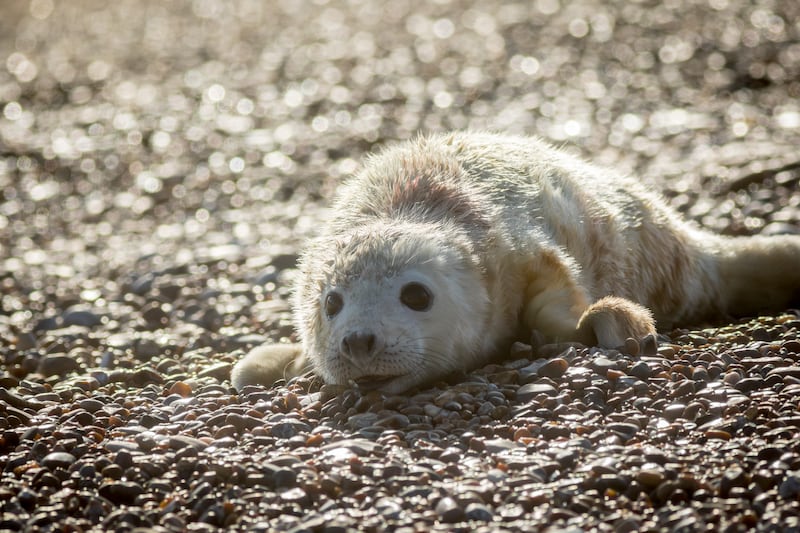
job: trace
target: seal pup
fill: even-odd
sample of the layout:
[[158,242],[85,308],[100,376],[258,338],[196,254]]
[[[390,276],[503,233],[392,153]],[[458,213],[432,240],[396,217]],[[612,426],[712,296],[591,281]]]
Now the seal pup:
[[327,384],[350,384],[395,394],[451,373],[477,368],[517,339],[527,339],[535,329],[551,342],[570,341],[610,348],[661,330],[725,316],[746,316],[772,309],[784,309],[794,301],[800,287],[800,236],[722,237],[686,222],[659,197],[635,179],[591,165],[536,138],[470,132],[425,135],[369,157],[361,171],[341,187],[333,207],[334,217],[302,254],[292,303],[299,344],[262,346],[253,350],[233,369],[232,382],[237,389],[252,383],[268,384],[309,364]]

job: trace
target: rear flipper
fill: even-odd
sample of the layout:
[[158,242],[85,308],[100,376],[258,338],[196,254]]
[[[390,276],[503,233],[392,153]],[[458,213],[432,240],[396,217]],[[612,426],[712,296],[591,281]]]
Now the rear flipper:
[[576,337],[579,342],[587,345],[608,348],[616,348],[622,346],[627,338],[640,339],[649,334],[655,334],[656,330],[652,313],[645,307],[626,299],[613,296],[606,296],[590,305],[583,313],[578,323]]
[[587,291],[576,279],[566,260],[553,253],[540,252],[539,263],[532,267],[526,291],[526,301],[522,318],[529,331],[538,330],[549,342],[576,341],[588,346],[599,346],[605,348],[616,348],[622,346],[628,338],[640,339],[646,335],[655,333],[655,323],[653,315],[649,309],[628,299],[614,296],[606,296],[590,304],[591,298]]
[[269,386],[281,379],[288,379],[302,373],[305,366],[306,358],[302,351],[302,346],[298,344],[268,344],[254,348],[235,365],[231,373],[231,381],[234,388],[238,391],[249,385],[260,385]]
[[718,238],[713,254],[717,261],[725,310],[729,314],[735,316],[750,316],[765,312],[783,310],[800,304],[800,236],[791,235],[726,238]]

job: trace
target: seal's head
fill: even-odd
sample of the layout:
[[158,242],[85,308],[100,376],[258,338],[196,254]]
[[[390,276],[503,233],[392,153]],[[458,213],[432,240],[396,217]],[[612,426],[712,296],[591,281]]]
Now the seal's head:
[[294,297],[295,321],[306,352],[319,375],[329,384],[356,384],[362,388],[379,389],[387,393],[397,393],[465,367],[465,361],[478,356],[484,347],[482,337],[490,312],[490,303],[481,268],[467,240],[458,238],[458,233],[440,225],[393,221],[389,223],[374,223],[345,234],[312,243],[301,260],[301,273]]

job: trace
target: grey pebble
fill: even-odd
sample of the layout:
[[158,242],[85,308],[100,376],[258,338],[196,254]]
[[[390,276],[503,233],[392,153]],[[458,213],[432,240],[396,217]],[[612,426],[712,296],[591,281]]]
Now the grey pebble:
[[779,376],[782,378],[788,376],[795,378],[800,379],[800,366],[794,365],[789,366],[777,367],[768,372],[767,377],[775,375]]
[[516,393],[516,400],[519,402],[527,402],[533,399],[540,394],[544,394],[549,396],[553,396],[557,394],[557,389],[551,385],[544,383],[530,383],[520,387]]
[[375,503],[375,507],[376,511],[388,519],[392,520],[400,518],[403,512],[402,502],[399,498],[385,496],[378,499]]
[[189,447],[200,450],[206,448],[209,444],[199,439],[184,435],[171,435],[168,440],[169,447],[173,449],[180,449]]
[[784,480],[781,483],[778,491],[781,497],[787,500],[797,499],[800,495],[800,471],[790,471],[786,472]]
[[15,346],[16,349],[22,351],[31,349],[36,347],[37,343],[36,336],[29,332],[19,332],[14,340]]
[[468,504],[465,509],[464,518],[468,520],[487,522],[491,522],[493,519],[493,514],[490,508],[481,503],[473,502]]
[[639,432],[640,428],[636,425],[631,423],[612,423],[607,425],[606,428],[611,431],[621,436],[625,440],[629,440],[635,436]]
[[202,369],[198,374],[198,377],[203,378],[212,377],[221,381],[229,377],[231,372],[232,367],[232,363],[218,363]]
[[76,461],[76,457],[70,453],[64,452],[52,452],[47,455],[41,460],[41,464],[49,469],[62,468],[66,469]]
[[617,368],[617,363],[611,359],[601,356],[597,356],[590,361],[590,365],[595,371],[604,375],[608,370],[615,369]]
[[39,363],[37,368],[38,372],[45,376],[64,375],[79,369],[81,365],[73,358],[64,354],[49,354],[42,358]]
[[302,433],[306,433],[312,430],[311,426],[306,423],[296,420],[287,420],[274,424],[270,429],[271,435],[278,438],[288,439]]
[[100,410],[105,406],[104,402],[94,398],[86,398],[79,401],[78,404],[80,408],[85,410],[90,413],[94,413]]
[[31,409],[37,411],[45,407],[46,404],[42,402],[18,393],[13,392],[5,388],[0,388],[0,399],[13,407],[20,409]]
[[454,523],[459,522],[464,519],[465,513],[461,506],[453,498],[446,496],[439,500],[435,508],[436,513],[443,522],[448,523]]
[[497,438],[493,439],[484,439],[484,446],[486,450],[491,453],[496,453],[504,451],[512,450],[518,448],[520,445],[514,441],[508,439]]
[[279,497],[283,500],[287,502],[301,504],[305,504],[308,500],[308,495],[305,490],[300,487],[294,487],[279,493]]
[[664,418],[670,421],[673,421],[683,416],[684,412],[686,408],[686,404],[680,403],[674,403],[669,405],[663,410],[663,414]]
[[120,440],[111,440],[104,442],[104,448],[110,452],[116,453],[122,450],[135,451],[139,451],[139,445],[135,442]]
[[339,448],[344,448],[349,450],[359,456],[365,456],[377,451],[380,449],[380,445],[370,440],[362,439],[342,439],[323,446],[322,450],[333,450]]
[[102,324],[102,317],[91,310],[79,309],[72,310],[69,310],[63,314],[62,318],[64,327],[75,326],[82,326],[91,328]]
[[734,386],[736,389],[745,394],[752,392],[759,389],[763,388],[764,384],[764,379],[758,376],[744,378],[737,382]]
[[650,367],[646,362],[642,361],[638,361],[629,369],[628,373],[632,376],[636,377],[642,380],[646,380],[650,378],[652,374],[652,371]]
[[724,471],[720,481],[720,492],[723,497],[728,497],[730,494],[732,489],[736,487],[745,487],[749,481],[748,476],[743,469],[737,466],[733,466]]
[[99,494],[114,503],[132,505],[137,497],[146,491],[140,484],[130,481],[113,481],[102,484],[98,490]]

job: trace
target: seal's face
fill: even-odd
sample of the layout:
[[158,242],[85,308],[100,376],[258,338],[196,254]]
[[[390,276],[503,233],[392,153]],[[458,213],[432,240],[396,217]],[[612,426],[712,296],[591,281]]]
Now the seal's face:
[[[343,237],[334,247],[327,240],[327,250],[313,248],[303,260],[308,272],[320,272],[323,265],[326,273],[315,283],[300,286],[296,294],[297,323],[311,327],[300,331],[305,348],[317,371],[327,383],[354,384],[366,389],[379,389],[387,393],[397,393],[464,367],[464,360],[474,357],[482,350],[481,336],[489,311],[489,300],[481,272],[468,250],[453,242],[440,241],[440,236],[427,234],[416,226],[406,227],[396,225],[369,228]],[[327,258],[322,264],[318,261],[327,254]]]

